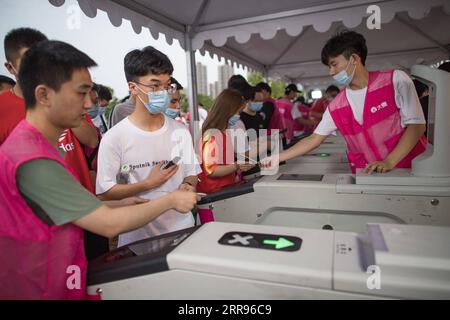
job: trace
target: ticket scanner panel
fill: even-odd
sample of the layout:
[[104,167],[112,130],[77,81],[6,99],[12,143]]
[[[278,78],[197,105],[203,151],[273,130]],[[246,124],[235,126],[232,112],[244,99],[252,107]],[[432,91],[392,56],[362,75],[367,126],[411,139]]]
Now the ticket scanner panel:
[[[193,228],[141,241],[116,250],[89,263],[88,293],[100,292],[103,299],[246,299],[250,296],[255,299],[359,299],[408,298],[430,299],[437,298],[450,298],[450,232],[449,228],[422,226],[369,224],[364,234],[295,228],[248,225],[212,222],[197,228]],[[162,262],[164,267],[154,268]],[[373,274],[367,270],[375,270]]]
[[[427,151],[414,159],[412,169],[395,169],[385,174],[376,174],[369,175],[358,169],[356,175],[329,171],[322,172],[302,170],[303,164],[279,166],[279,172],[263,171],[262,174],[268,174],[256,182],[253,187],[254,191],[243,196],[212,203],[216,220],[226,222],[279,225],[287,225],[312,228],[331,228],[337,230],[361,232],[367,222],[450,226],[450,151],[448,139],[450,135],[450,89],[450,74],[423,66],[415,66],[412,71],[415,76],[426,81],[431,86],[430,113],[434,115],[433,145],[429,144]],[[301,179],[280,180],[279,177],[286,174],[323,174],[322,181]]]

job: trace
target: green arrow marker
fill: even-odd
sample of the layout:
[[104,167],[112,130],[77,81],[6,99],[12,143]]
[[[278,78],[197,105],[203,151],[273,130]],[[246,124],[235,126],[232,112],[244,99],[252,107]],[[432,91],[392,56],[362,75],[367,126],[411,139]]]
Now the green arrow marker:
[[327,157],[331,155],[328,153],[319,153],[318,156],[321,157]]
[[275,245],[276,250],[277,249],[281,249],[295,245],[294,244],[294,243],[284,238],[281,237],[277,240],[264,240],[263,243],[266,244],[271,245]]

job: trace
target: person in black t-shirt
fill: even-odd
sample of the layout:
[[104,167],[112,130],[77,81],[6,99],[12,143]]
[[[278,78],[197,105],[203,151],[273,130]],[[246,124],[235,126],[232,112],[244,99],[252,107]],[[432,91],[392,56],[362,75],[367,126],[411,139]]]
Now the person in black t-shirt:
[[246,104],[246,106],[241,113],[240,116],[241,121],[243,122],[247,130],[254,129],[256,132],[258,138],[259,135],[259,130],[264,128],[264,120],[260,113],[263,105],[263,94],[261,90],[255,87],[252,87],[253,92],[251,100]]
[[263,127],[264,129],[268,129],[270,122],[271,119],[275,109],[275,103],[271,96],[271,92],[272,92],[270,85],[264,82],[261,82],[256,85],[256,88],[261,90],[263,97],[263,105],[259,113],[263,120]]

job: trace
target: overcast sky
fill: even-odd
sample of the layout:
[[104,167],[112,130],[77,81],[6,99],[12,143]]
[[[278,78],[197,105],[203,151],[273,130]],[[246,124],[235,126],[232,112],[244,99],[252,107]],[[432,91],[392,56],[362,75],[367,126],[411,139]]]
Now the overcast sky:
[[[151,45],[168,55],[174,66],[174,76],[183,86],[187,86],[186,55],[176,39],[170,47],[166,42],[164,35],[160,34],[159,40],[154,40],[147,28],[143,28],[141,35],[134,32],[129,21],[123,20],[122,25],[117,28],[111,25],[106,13],[98,10],[96,17],[92,19],[87,17],[80,11],[80,26],[77,30],[68,27],[74,6],[78,7],[77,0],[66,0],[62,7],[54,7],[46,0],[1,0],[0,25],[0,51],[1,59],[0,74],[10,75],[4,66],[5,60],[3,42],[4,37],[9,30],[20,27],[30,27],[40,30],[50,39],[62,40],[69,43],[86,53],[97,62],[98,66],[91,70],[94,81],[111,87],[115,90],[115,95],[121,98],[127,94],[127,87],[123,70],[123,58],[130,50]],[[208,83],[217,80],[217,66],[224,63],[216,59],[211,59],[208,55],[203,57],[197,52],[196,60],[208,66]],[[235,73],[246,75],[245,70],[235,68]]]

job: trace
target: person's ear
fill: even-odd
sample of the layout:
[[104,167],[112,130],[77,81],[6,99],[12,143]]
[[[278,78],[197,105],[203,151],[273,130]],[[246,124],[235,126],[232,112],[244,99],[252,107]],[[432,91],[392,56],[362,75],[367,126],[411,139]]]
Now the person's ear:
[[128,87],[131,95],[133,96],[137,96],[139,94],[139,90],[136,83],[132,82],[128,82]]
[[350,56],[353,57],[353,63],[354,65],[361,64],[361,59],[359,55],[355,53],[354,53]]
[[36,104],[44,105],[44,106],[48,107],[51,105],[51,101],[53,94],[53,90],[48,87],[45,85],[38,85],[35,89],[34,93],[35,93]]
[[5,62],[4,65],[6,69],[7,69],[10,74],[16,77],[19,76],[16,73],[15,67],[9,62]]

